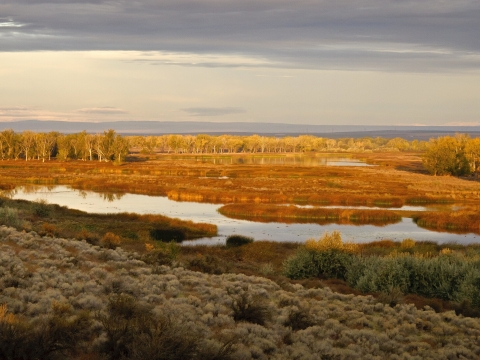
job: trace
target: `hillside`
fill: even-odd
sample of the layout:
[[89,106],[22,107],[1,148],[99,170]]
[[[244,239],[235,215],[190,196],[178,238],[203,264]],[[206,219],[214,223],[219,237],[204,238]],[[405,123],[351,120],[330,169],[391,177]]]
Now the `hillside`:
[[235,274],[211,275],[186,270],[178,264],[172,268],[156,264],[153,256],[148,258],[120,249],[106,249],[73,239],[42,237],[34,232],[26,233],[2,226],[0,230],[0,290],[0,355],[2,359],[36,358],[41,359],[116,359],[120,358],[139,359],[334,359],[478,359],[480,355],[480,319],[457,316],[452,312],[437,314],[432,309],[418,310],[412,305],[398,305],[393,308],[378,302],[371,296],[340,295],[325,288],[307,290],[300,285],[279,285],[265,278]]

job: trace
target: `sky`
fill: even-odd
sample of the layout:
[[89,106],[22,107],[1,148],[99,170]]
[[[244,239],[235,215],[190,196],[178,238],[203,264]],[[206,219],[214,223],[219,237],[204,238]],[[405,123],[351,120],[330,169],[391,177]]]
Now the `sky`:
[[480,1],[456,0],[329,0],[1,0],[0,5],[0,121],[31,120],[97,121],[138,120],[177,121],[252,122],[333,125],[480,125]]

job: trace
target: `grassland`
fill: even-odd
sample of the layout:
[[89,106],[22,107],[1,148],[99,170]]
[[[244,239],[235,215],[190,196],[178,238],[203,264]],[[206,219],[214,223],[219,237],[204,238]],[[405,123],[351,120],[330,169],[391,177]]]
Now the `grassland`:
[[[113,249],[91,245],[84,241],[40,236],[33,232],[27,233],[0,226],[0,304],[0,357],[7,359],[70,359],[74,360],[137,359],[281,359],[450,359],[454,358],[479,359],[480,320],[457,315],[452,311],[437,313],[429,307],[419,310],[414,305],[382,303],[371,296],[341,295],[319,284],[309,289],[295,282],[280,283],[261,277],[230,273],[215,275],[185,269],[186,264],[177,259],[166,266],[161,264],[157,249],[152,249],[144,255],[125,251],[120,247]],[[231,250],[246,250],[251,244]]]

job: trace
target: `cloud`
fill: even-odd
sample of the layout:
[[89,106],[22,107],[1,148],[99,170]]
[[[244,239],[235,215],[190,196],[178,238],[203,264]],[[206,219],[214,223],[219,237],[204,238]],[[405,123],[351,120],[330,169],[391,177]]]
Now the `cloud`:
[[113,107],[95,107],[93,108],[84,108],[75,110],[75,112],[81,113],[84,114],[93,114],[106,115],[113,114],[111,115],[124,114],[128,114],[128,111],[121,109]]
[[227,1],[209,0],[140,0],[136,1],[68,0],[3,0],[0,9],[2,15],[0,31],[0,51],[61,50],[123,50],[185,54],[199,56],[214,54],[225,56],[240,56],[250,59],[261,59],[260,64],[222,61],[207,58],[200,61],[182,61],[178,63],[164,59],[153,60],[151,64],[172,64],[207,67],[270,66],[290,68],[398,71],[452,71],[480,69],[480,2],[467,0],[451,2],[432,0],[417,1],[407,0],[310,1],[264,0]]
[[222,116],[236,114],[244,113],[246,112],[243,108],[229,107],[194,107],[190,108],[182,109],[182,110],[188,113],[192,116],[198,117],[209,116],[213,117],[216,116]]

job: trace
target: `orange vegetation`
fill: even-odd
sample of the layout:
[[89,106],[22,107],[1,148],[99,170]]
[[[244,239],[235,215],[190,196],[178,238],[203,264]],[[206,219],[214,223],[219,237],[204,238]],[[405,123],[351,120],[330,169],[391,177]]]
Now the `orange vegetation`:
[[[173,200],[188,200],[217,203],[290,203],[339,205],[400,206],[404,204],[469,201],[480,202],[480,183],[451,177],[434,177],[417,172],[421,162],[418,154],[394,153],[356,155],[380,165],[372,167],[343,167],[276,165],[213,164],[182,160],[172,156],[166,161],[143,158],[117,166],[111,163],[88,161],[28,161],[0,161],[0,182],[3,189],[11,189],[18,185],[33,184],[70,185],[79,189],[121,193],[128,192],[141,194],[169,196]],[[395,168],[409,169],[401,172]]]
[[345,209],[306,208],[299,208],[295,206],[283,206],[259,204],[230,204],[222,207],[217,211],[221,214],[232,218],[247,219],[254,221],[267,222],[306,223],[345,223],[370,224],[383,225],[400,221],[401,217],[394,212],[381,210],[365,210]]
[[469,232],[480,234],[480,213],[477,211],[457,211],[455,212],[425,212],[417,214],[414,218],[415,221],[419,226],[439,231],[458,232],[464,233]]

